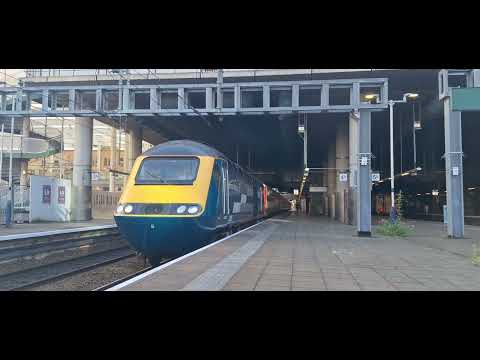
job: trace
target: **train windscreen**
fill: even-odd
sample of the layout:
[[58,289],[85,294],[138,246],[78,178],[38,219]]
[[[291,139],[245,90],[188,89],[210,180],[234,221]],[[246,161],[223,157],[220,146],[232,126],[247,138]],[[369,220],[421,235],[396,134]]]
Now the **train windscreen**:
[[144,159],[136,176],[136,184],[152,184],[156,185],[161,184],[178,184],[180,185],[191,184],[196,180],[199,164],[199,159],[194,157],[189,158],[185,157],[180,158],[169,157],[152,157]]

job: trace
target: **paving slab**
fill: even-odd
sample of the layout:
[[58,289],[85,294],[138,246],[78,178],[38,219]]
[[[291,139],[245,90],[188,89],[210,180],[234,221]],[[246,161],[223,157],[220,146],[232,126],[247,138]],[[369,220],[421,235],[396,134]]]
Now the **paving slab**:
[[472,264],[473,244],[480,242],[480,228],[466,226],[466,239],[449,239],[442,223],[421,221],[408,221],[414,233],[407,238],[395,238],[378,235],[374,226],[372,238],[357,237],[355,228],[323,217],[283,216],[268,220],[192,254],[130,280],[124,284],[117,285],[113,290],[166,290],[291,291],[445,291],[480,290],[480,267]]

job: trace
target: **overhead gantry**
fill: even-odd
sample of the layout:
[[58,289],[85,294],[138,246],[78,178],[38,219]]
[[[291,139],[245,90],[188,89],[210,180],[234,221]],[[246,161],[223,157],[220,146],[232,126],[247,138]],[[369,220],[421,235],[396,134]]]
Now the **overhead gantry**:
[[[356,194],[357,230],[359,235],[369,235],[371,231],[371,112],[384,110],[388,105],[388,78],[360,78],[354,79],[275,81],[196,83],[158,84],[131,84],[128,79],[119,79],[117,84],[74,85],[64,86],[46,83],[13,88],[0,88],[0,116],[25,118],[36,117],[77,117],[73,178],[73,201],[77,206],[76,213],[71,215],[73,220],[87,220],[91,218],[91,178],[92,118],[113,120],[128,117],[132,136],[140,140],[130,142],[136,146],[130,152],[133,158],[141,153],[142,132],[136,121],[136,117],[152,117],[153,122],[157,116],[219,116],[277,114],[299,114],[337,112],[350,113],[350,142],[350,159],[354,157],[356,161],[350,160],[351,187]],[[365,94],[377,94],[377,104],[365,99]]]

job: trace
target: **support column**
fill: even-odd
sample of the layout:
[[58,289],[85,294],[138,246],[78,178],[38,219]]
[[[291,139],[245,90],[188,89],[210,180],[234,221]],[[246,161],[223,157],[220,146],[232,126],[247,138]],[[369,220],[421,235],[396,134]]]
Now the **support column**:
[[[28,185],[28,164],[29,160],[27,159],[23,159],[20,164],[21,168],[20,173],[20,185],[23,189],[23,187]],[[22,134],[23,138],[27,138],[30,137],[30,119],[29,117],[25,117],[23,118],[22,127]]]
[[450,104],[451,98],[449,97],[444,99],[445,140],[446,181],[447,199],[447,219],[448,237],[461,238],[464,236],[464,210],[463,187],[463,162],[461,112],[452,112]]
[[358,182],[357,205],[358,203],[357,215],[358,223],[357,228],[359,236],[371,236],[371,112],[367,110],[361,110],[358,133],[359,149],[358,160]]
[[335,203],[334,198],[335,200],[336,184],[336,150],[335,137],[329,144],[328,149],[328,163],[327,178],[328,186],[327,190],[328,196],[328,214],[331,219],[335,218]]
[[142,154],[142,143],[143,135],[142,128],[137,124],[132,122],[129,127],[129,131],[130,137],[128,154],[129,156],[129,169],[131,169],[137,157]]
[[[129,148],[131,140],[130,139],[131,135],[127,132],[125,138],[124,152],[123,156],[124,160],[123,165],[123,170],[125,173],[129,173],[130,169],[130,153]],[[126,183],[127,185],[128,176],[123,176],[124,180],[123,185],[125,189]]]
[[[117,130],[113,127],[112,127],[111,131],[110,162],[110,169],[116,169],[117,149]],[[115,179],[114,175],[115,174],[110,171],[109,172],[109,191],[114,193],[115,189]]]
[[92,163],[93,118],[83,117],[77,117],[75,120],[75,145],[73,167],[72,198],[72,221],[87,221],[92,219],[92,203],[91,199],[92,195],[91,167]]
[[349,114],[349,169],[350,167],[349,176],[349,186],[348,213],[348,223],[351,225],[357,225],[357,210],[358,206],[357,201],[358,177],[358,132],[359,112],[353,112]]
[[338,214],[336,214],[336,218],[343,223],[347,223],[347,217],[345,203],[346,190],[348,190],[348,182],[339,182],[339,172],[346,172],[349,167],[349,152],[348,145],[349,147],[348,130],[348,119],[341,119],[336,124],[336,166],[337,170],[336,183],[336,209],[339,209]]

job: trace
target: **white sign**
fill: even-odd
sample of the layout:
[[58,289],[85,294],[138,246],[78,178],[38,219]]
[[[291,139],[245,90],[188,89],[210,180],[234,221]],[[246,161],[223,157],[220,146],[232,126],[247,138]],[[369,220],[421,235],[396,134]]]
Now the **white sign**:
[[339,181],[342,182],[347,182],[348,180],[348,174],[346,173],[340,173],[339,176]]
[[299,190],[298,189],[294,189],[294,195],[298,195],[299,194]]
[[459,167],[453,167],[452,170],[452,172],[454,176],[458,176],[459,174]]
[[310,186],[309,191],[312,192],[326,192],[327,190],[327,188],[325,187],[318,187]]
[[362,157],[361,158],[361,165],[364,166],[368,165],[368,158],[364,156]]
[[100,174],[96,172],[92,172],[92,181],[98,181],[100,178]]
[[372,182],[376,182],[380,181],[380,173],[372,173]]

